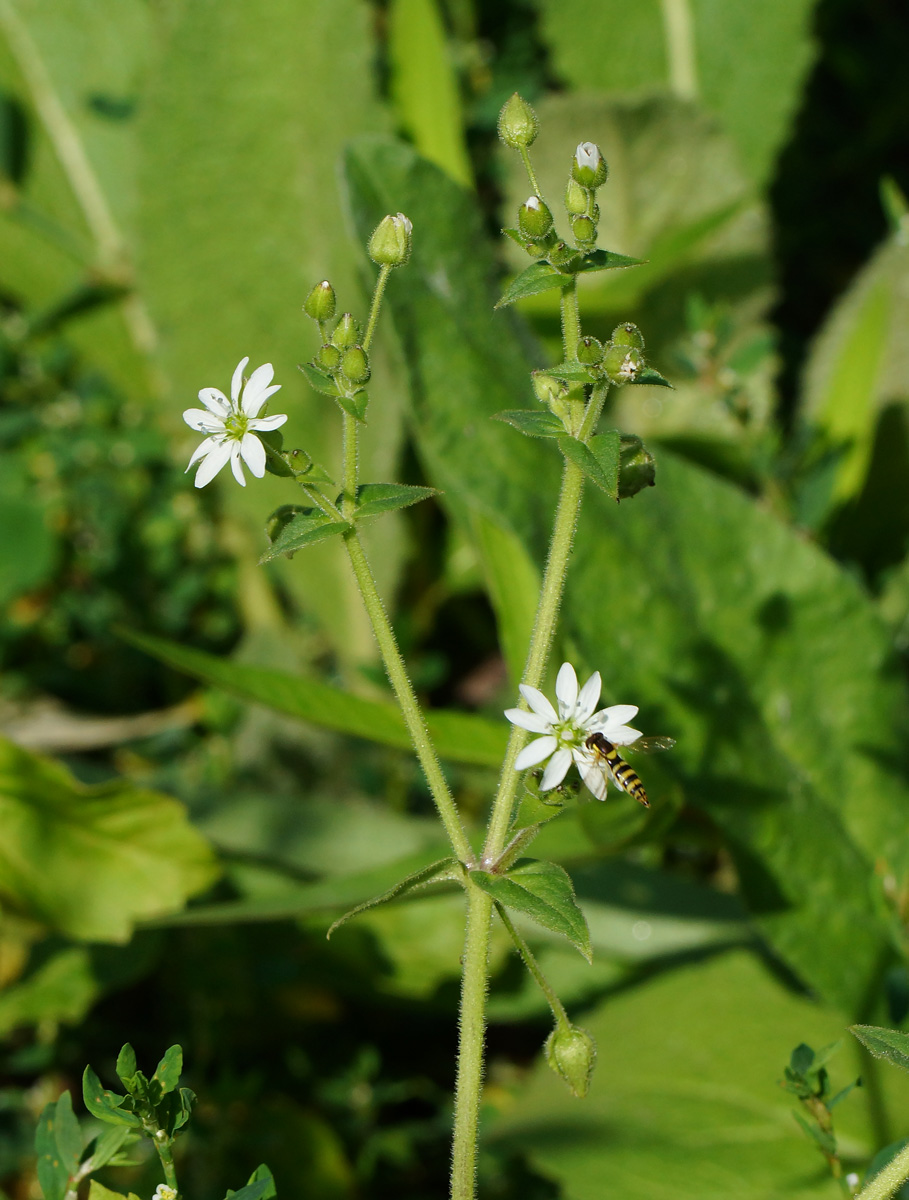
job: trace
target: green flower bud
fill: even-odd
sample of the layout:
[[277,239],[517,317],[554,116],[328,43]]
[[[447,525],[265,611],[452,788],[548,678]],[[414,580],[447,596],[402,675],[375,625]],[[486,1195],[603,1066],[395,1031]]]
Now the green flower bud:
[[596,189],[605,183],[608,173],[608,167],[597,146],[590,142],[583,142],[578,145],[571,170],[571,176],[576,182],[589,189]]
[[531,375],[531,381],[536,396],[541,402],[550,406],[561,398],[567,390],[561,382],[538,371],[533,371]]
[[565,206],[569,215],[575,215],[586,214],[588,205],[588,191],[572,178],[570,177],[567,185],[565,199]]
[[330,283],[326,280],[315,286],[309,294],[303,306],[305,313],[313,319],[321,323],[332,319],[336,310],[336,299],[334,291]]
[[341,354],[339,350],[336,346],[329,344],[324,344],[319,349],[316,355],[315,365],[321,369],[330,373],[336,371],[339,367],[341,359]]
[[562,266],[576,258],[578,253],[576,249],[569,246],[563,241],[558,241],[548,249],[548,253],[549,261],[555,266]]
[[533,239],[544,238],[553,227],[553,216],[547,205],[537,196],[533,195],[519,208],[518,221],[520,231],[526,236]]
[[579,245],[586,246],[594,244],[597,238],[597,228],[593,221],[586,216],[579,216],[574,218],[572,225],[572,230],[576,241]]
[[333,345],[343,350],[358,344],[360,340],[360,326],[350,313],[345,313],[340,319],[333,333],[331,340]]
[[599,363],[603,359],[604,349],[602,343],[594,337],[586,336],[579,340],[577,352],[577,360],[584,364],[591,365]]
[[644,445],[640,438],[635,435],[627,435],[621,434],[618,489],[619,500],[630,498],[646,487],[655,485],[655,465],[653,457]]
[[613,345],[631,346],[643,352],[645,345],[644,338],[637,326],[630,322],[624,322],[615,328],[612,334],[611,341]]
[[545,1048],[548,1063],[552,1070],[562,1077],[576,1097],[583,1098],[587,1093],[596,1058],[596,1046],[591,1036],[579,1027],[572,1025],[568,1028],[556,1027],[547,1040]]
[[404,264],[410,256],[412,245],[412,222],[400,212],[395,215],[386,215],[373,232],[368,244],[368,255],[378,265],[398,266]]
[[644,365],[644,359],[640,349],[633,346],[611,343],[606,350],[603,360],[603,364],[606,374],[612,383],[619,385],[634,382]]
[[498,120],[498,134],[503,143],[512,148],[517,149],[529,147],[535,141],[539,128],[539,120],[532,107],[515,92],[501,109]]
[[341,359],[341,371],[348,380],[355,384],[362,384],[369,380],[371,374],[367,355],[361,346],[355,345],[344,352]]

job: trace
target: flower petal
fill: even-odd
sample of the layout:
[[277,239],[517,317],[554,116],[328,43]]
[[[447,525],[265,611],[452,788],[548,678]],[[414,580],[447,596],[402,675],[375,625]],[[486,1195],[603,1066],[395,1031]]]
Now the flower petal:
[[536,765],[551,755],[557,749],[557,739],[553,736],[544,736],[536,739],[523,748],[515,761],[515,769],[520,771]]
[[551,723],[537,714],[529,713],[521,709],[513,708],[505,710],[504,714],[510,722],[528,731],[539,734],[547,734],[551,732]]
[[605,801],[608,790],[608,775],[603,766],[591,759],[585,759],[577,762],[577,766],[586,787],[598,800]]
[[277,429],[285,423],[288,419],[287,414],[276,414],[261,418],[253,418],[249,420],[248,429],[255,431],[265,431]]
[[233,407],[237,409],[243,378],[243,373],[249,361],[249,357],[247,356],[240,361],[233,374],[231,385],[231,398],[233,403]]
[[588,719],[594,711],[599,700],[601,689],[601,677],[599,672],[594,672],[582,687],[578,696],[575,712],[575,719],[578,724],[585,725]]
[[217,443],[216,437],[208,437],[196,448],[191,457],[187,466],[185,473],[197,462],[208,454]]
[[578,696],[578,682],[574,668],[570,663],[566,662],[561,665],[556,681],[555,690],[561,717],[565,719],[573,715]]
[[266,363],[255,369],[247,382],[243,392],[242,411],[248,416],[253,417],[257,416],[265,401],[274,389],[268,389],[275,373],[272,364]]
[[230,455],[231,467],[234,477],[241,486],[246,487],[246,482],[241,463],[241,446],[239,442],[235,441],[230,443]]
[[628,745],[632,743],[642,736],[641,731],[635,729],[626,725],[620,725],[616,726],[609,726],[607,731],[604,731],[604,736],[615,745]]
[[194,430],[209,433],[224,432],[224,419],[205,409],[192,408],[184,411],[183,416],[184,421]]
[[640,709],[636,706],[621,704],[607,707],[600,710],[594,714],[589,723],[592,729],[595,725],[616,724],[624,724],[635,717]]
[[559,721],[558,715],[548,699],[540,690],[529,685],[520,684],[519,689],[521,694],[530,706],[532,710],[552,723]]
[[571,751],[565,748],[559,748],[548,763],[539,786],[541,791],[549,790],[562,782],[572,761]]
[[247,432],[240,442],[240,454],[255,477],[261,478],[265,475],[266,459],[266,452],[260,439],[252,433]]
[[216,388],[202,388],[198,394],[198,398],[211,412],[220,417],[226,417],[231,411],[229,402],[222,392]]
[[204,487],[214,478],[227,462],[231,454],[231,443],[226,440],[221,441],[215,441],[202,462],[201,462],[194,481],[196,488]]

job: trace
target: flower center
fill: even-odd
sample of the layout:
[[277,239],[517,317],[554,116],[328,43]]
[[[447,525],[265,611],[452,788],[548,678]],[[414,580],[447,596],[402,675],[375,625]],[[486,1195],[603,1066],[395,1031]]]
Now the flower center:
[[224,421],[224,425],[225,431],[230,438],[237,440],[241,440],[248,428],[249,418],[245,415],[241,413],[231,413]]
[[564,721],[553,726],[553,731],[560,745],[567,748],[575,748],[581,746],[584,736],[584,732],[573,721]]

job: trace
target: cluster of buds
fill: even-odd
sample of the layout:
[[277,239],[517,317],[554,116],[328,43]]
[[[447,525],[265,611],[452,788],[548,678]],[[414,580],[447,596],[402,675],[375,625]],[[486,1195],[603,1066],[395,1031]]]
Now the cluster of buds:
[[336,309],[336,297],[331,284],[326,280],[315,286],[307,297],[303,307],[306,314],[318,323],[323,339],[312,363],[346,390],[363,386],[371,376],[368,357],[360,342],[361,332],[359,324],[350,313],[342,314],[329,335],[328,328],[334,317]]

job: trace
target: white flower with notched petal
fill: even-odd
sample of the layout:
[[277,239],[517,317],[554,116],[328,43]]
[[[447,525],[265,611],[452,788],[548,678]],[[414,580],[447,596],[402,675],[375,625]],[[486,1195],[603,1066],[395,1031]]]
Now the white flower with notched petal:
[[601,693],[601,676],[596,671],[580,689],[574,668],[568,663],[563,663],[556,680],[557,713],[542,691],[520,684],[520,691],[533,712],[516,709],[506,710],[505,715],[513,724],[539,735],[520,752],[515,764],[517,770],[524,770],[549,759],[539,786],[542,792],[561,784],[573,760],[587,786],[598,799],[605,799],[606,775],[598,765],[596,756],[585,743],[592,733],[601,733],[613,746],[630,745],[642,734],[625,723],[637,716],[638,707],[625,704],[615,705],[595,711]]
[[152,1200],[177,1200],[177,1191],[171,1186],[162,1183],[158,1185],[154,1194]]
[[203,388],[198,395],[206,409],[188,409],[182,416],[191,428],[208,435],[191,457],[187,470],[199,462],[194,484],[198,488],[206,486],[229,460],[234,476],[243,487],[246,483],[241,463],[242,458],[254,476],[261,478],[265,474],[266,451],[256,433],[277,429],[288,420],[287,415],[259,416],[269,397],[280,389],[280,385],[271,385],[274,373],[271,363],[257,368],[243,386],[243,373],[250,359],[246,356],[239,363],[233,374],[230,400],[217,388]]

